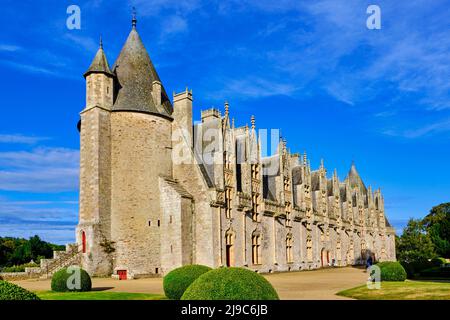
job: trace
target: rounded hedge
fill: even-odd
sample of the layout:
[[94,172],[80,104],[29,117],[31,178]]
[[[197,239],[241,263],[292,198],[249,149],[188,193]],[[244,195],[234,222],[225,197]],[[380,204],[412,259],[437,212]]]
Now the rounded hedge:
[[38,296],[31,292],[19,286],[12,283],[6,281],[0,280],[0,300],[40,300]]
[[[72,266],[74,267],[64,268],[58,271],[52,276],[51,287],[52,290],[58,292],[71,292],[75,291],[79,292],[86,291],[90,291],[92,288],[92,284],[91,279],[88,273],[84,270],[76,266]],[[78,269],[80,273],[80,281],[78,286],[77,280],[74,277]]]
[[380,269],[381,275],[381,281],[405,281],[407,276],[407,274],[403,266],[398,262],[383,262],[376,264]]
[[171,271],[164,277],[163,282],[163,286],[166,297],[170,299],[179,300],[189,286],[199,277],[203,274],[213,269],[203,265],[188,265],[177,268]]
[[241,268],[231,267],[229,268],[221,268],[210,271],[202,275],[187,288],[181,299],[182,300],[279,300],[278,294],[270,283],[261,275],[247,269]]

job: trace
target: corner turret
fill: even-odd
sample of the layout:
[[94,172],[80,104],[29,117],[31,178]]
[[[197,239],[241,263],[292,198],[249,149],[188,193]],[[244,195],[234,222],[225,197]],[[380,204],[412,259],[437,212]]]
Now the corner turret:
[[114,75],[111,71],[105,54],[103,48],[102,38],[100,38],[99,48],[89,68],[84,74],[86,81],[86,110],[95,106],[110,110],[113,103],[113,83]]

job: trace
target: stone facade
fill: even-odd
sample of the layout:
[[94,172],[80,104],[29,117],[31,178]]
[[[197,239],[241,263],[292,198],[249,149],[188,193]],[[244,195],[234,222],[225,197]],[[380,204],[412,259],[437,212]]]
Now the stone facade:
[[174,268],[193,263],[211,266],[243,266],[259,272],[289,271],[319,268],[331,265],[342,266],[364,263],[369,254],[380,260],[395,260],[395,235],[385,216],[383,198],[380,190],[367,189],[353,164],[344,182],[340,181],[335,170],[329,178],[323,162],[317,170],[312,170],[306,154],[291,154],[285,141],[279,139],[277,151],[272,155],[263,157],[261,151],[263,140],[257,132],[253,116],[250,127],[235,127],[226,102],[224,114],[214,108],[202,111],[201,122],[193,124],[192,90],[175,94],[171,103],[136,30],[134,25],[121,53],[111,71],[101,46],[86,74],[86,106],[81,113],[80,128],[80,209],[76,237],[81,253],[81,264],[90,274],[129,278],[163,275]]

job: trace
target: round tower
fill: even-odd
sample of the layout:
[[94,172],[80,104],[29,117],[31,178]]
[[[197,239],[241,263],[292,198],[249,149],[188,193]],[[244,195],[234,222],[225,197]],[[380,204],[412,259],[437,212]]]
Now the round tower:
[[164,88],[136,29],[136,19],[133,17],[133,27],[113,67],[116,78],[116,95],[111,114],[111,175],[111,237],[115,244],[114,273],[127,278],[133,278],[161,273],[161,226],[162,216],[160,202],[159,177],[172,177],[171,141],[173,108],[168,98]]

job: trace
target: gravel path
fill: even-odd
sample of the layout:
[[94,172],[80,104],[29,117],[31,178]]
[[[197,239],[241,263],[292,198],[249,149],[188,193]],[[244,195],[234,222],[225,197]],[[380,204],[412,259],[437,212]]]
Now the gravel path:
[[[311,299],[318,300],[348,299],[348,298],[336,296],[335,293],[345,289],[351,288],[365,283],[367,276],[363,269],[347,267],[345,268],[321,269],[318,270],[271,274],[265,276],[273,285],[277,291],[281,299]],[[162,286],[162,278],[152,278],[124,281],[115,280],[108,278],[93,278],[93,290],[107,290],[119,292],[149,293],[164,294]],[[50,280],[23,280],[14,282],[23,287],[33,291],[50,290]]]

